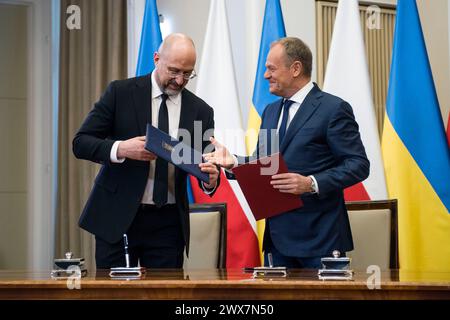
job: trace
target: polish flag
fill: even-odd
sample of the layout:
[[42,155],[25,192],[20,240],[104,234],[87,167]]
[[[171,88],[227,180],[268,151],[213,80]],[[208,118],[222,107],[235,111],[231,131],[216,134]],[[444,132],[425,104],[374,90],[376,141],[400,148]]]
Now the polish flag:
[[[215,130],[215,138],[226,146],[232,153],[241,155],[245,154],[245,133],[243,129],[235,77],[225,4],[225,0],[211,0],[208,22],[198,78],[196,94],[214,108]],[[194,199],[196,203],[227,202],[227,257],[226,262],[227,268],[233,268],[252,267],[261,265],[256,230],[256,222],[236,180],[227,180],[223,172],[221,172],[221,183],[213,197],[206,195],[198,186],[197,180],[191,177],[191,182]]]
[[357,123],[358,122],[362,140],[370,163],[370,175],[366,180],[344,190],[345,201],[372,200],[379,200],[387,198],[386,184],[380,142],[372,96],[370,82],[361,26],[358,4],[358,0],[339,1],[325,77],[323,90],[344,99],[352,106]]

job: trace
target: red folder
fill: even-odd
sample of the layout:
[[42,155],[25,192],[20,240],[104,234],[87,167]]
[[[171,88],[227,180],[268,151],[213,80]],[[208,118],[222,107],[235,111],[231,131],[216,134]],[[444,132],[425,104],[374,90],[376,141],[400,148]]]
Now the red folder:
[[274,188],[270,183],[272,175],[283,173],[287,173],[288,169],[286,163],[279,152],[270,156],[259,159],[237,167],[232,170],[235,175],[241,189],[249,205],[256,220],[259,220],[274,216],[304,206],[300,196],[288,193],[283,193]]

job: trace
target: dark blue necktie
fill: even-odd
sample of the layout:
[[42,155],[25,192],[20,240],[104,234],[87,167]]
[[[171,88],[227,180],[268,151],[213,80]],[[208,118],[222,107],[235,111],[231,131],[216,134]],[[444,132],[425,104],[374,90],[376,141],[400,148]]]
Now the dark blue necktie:
[[[161,207],[167,203],[168,185],[168,162],[163,159],[159,157],[156,160],[155,175],[153,195],[153,200],[156,206]],[[164,132],[168,133],[169,129],[169,125],[168,112],[166,101],[169,95],[166,94],[161,94],[161,103],[158,116],[158,128]]]
[[279,130],[279,144],[281,145],[285,135],[287,127],[287,123],[289,114],[289,109],[294,102],[294,101],[285,99],[283,105],[283,114],[281,124]]

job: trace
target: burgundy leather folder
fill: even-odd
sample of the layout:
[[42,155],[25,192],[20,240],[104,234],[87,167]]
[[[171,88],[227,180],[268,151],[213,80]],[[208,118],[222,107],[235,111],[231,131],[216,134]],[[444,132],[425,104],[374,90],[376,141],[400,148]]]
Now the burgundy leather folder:
[[270,156],[261,158],[257,160],[238,166],[232,170],[235,175],[241,189],[249,205],[256,220],[259,220],[274,216],[304,206],[300,196],[288,193],[283,193],[274,188],[270,183],[272,175],[289,172],[287,166],[279,152]]

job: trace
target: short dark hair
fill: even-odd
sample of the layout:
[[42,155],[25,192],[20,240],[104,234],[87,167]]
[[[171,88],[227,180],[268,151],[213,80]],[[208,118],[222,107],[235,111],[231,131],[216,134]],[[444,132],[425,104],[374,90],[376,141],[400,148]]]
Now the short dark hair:
[[298,38],[294,37],[285,37],[271,43],[271,47],[278,44],[282,45],[284,48],[288,59],[287,64],[291,64],[295,61],[300,61],[302,64],[305,77],[311,77],[312,67],[312,53],[310,49],[303,41]]

